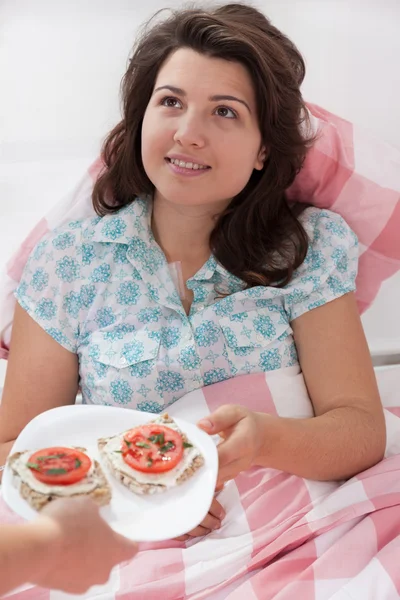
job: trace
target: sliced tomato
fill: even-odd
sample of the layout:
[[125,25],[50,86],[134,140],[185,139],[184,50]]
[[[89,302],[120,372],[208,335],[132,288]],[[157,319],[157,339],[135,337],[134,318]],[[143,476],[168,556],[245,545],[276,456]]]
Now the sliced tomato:
[[50,447],[38,451],[31,455],[27,464],[35,478],[43,483],[51,485],[70,485],[76,483],[84,478],[90,469],[92,462],[89,456],[76,449],[64,447]]
[[125,462],[132,468],[141,472],[154,473],[163,473],[171,470],[179,463],[182,458],[184,450],[183,441],[181,434],[175,430],[164,425],[152,424],[146,424],[132,429],[126,433],[121,448],[122,456]]

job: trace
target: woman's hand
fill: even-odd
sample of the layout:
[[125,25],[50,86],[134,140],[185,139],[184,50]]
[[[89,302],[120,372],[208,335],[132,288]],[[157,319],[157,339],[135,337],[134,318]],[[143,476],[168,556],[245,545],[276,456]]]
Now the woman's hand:
[[219,487],[229,480],[233,479],[241,472],[249,469],[257,464],[257,460],[265,451],[267,434],[273,419],[270,415],[251,411],[241,405],[223,405],[206,418],[198,422],[198,427],[211,435],[219,434],[224,440],[218,445],[219,469],[217,487]]
[[209,533],[213,530],[219,529],[221,526],[221,522],[225,516],[225,512],[221,504],[214,498],[208,513],[202,522],[194,529],[187,534],[176,538],[179,541],[185,541],[193,537],[200,537],[205,535]]

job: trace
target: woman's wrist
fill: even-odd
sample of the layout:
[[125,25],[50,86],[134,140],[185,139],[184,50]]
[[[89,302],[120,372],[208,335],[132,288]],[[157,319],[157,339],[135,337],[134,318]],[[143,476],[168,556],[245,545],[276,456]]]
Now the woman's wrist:
[[281,418],[266,413],[256,412],[255,414],[257,421],[257,423],[259,446],[256,456],[253,462],[253,466],[268,466],[272,452],[276,452],[279,447],[281,432]]

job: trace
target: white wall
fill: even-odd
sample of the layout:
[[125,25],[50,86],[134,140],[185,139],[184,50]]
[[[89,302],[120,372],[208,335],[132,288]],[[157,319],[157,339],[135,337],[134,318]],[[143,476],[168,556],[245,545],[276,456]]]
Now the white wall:
[[[118,119],[118,87],[139,24],[159,8],[182,5],[178,0],[147,0],[142,3],[130,0],[0,0],[0,267],[34,223],[72,186],[98,152],[101,139]],[[308,71],[304,86],[305,97],[370,130],[379,138],[400,147],[400,69],[398,63],[400,52],[400,0],[257,0],[254,4],[264,10],[276,24],[296,42],[306,59]],[[400,305],[400,278],[386,285],[375,307],[366,314],[364,321],[372,350],[400,347],[400,321],[394,322],[395,308]]]

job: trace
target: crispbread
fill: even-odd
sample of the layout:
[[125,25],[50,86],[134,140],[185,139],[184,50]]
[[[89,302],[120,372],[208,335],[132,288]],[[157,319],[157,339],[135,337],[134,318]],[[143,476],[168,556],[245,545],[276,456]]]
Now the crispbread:
[[[118,480],[131,491],[140,495],[147,495],[160,493],[164,492],[168,489],[165,485],[157,483],[144,483],[137,481],[134,474],[134,470],[130,469],[132,472],[131,476],[121,471],[113,464],[108,455],[104,450],[109,441],[117,436],[112,436],[105,438],[98,439],[98,446],[102,460],[114,477]],[[179,485],[193,476],[193,475],[204,463],[203,455],[199,454],[193,458],[193,459],[187,468],[184,470],[176,481],[176,485]],[[149,422],[152,423],[159,423],[167,426],[172,423],[176,426],[174,420],[166,413]],[[184,442],[189,442],[186,435],[182,431],[178,429],[182,436]],[[118,436],[125,434],[127,432],[120,432]]]
[[[17,487],[22,498],[24,498],[35,511],[40,511],[53,500],[66,497],[70,498],[86,496],[90,498],[100,506],[103,506],[109,503],[112,495],[111,488],[106,478],[98,461],[93,460],[93,475],[98,481],[96,486],[91,492],[71,494],[67,496],[53,492],[45,494],[31,488],[29,484],[23,481],[15,468],[15,464],[18,459],[24,452],[17,452],[10,456],[7,462],[13,473],[13,484]],[[87,452],[85,448],[76,448],[83,452]]]

